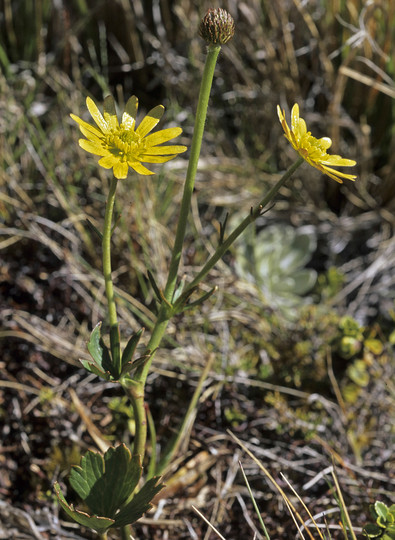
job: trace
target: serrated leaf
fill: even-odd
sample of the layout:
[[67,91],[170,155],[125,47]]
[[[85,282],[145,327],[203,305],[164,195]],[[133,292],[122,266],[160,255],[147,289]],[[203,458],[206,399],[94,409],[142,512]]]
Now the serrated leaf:
[[130,496],[136,488],[141,476],[142,470],[139,455],[132,456],[130,451],[125,445],[121,445],[116,448],[111,448],[104,454],[105,462],[105,486],[103,486],[108,492],[111,497],[107,497],[106,503],[109,504],[112,511],[116,511]]
[[65,499],[61,491],[58,483],[55,483],[55,491],[61,506],[68,516],[81,525],[95,530],[100,533],[104,532],[109,528],[113,526],[115,520],[104,517],[96,516],[91,516],[84,512],[79,511],[74,509],[73,505],[69,505]]
[[132,335],[124,349],[122,354],[122,358],[121,365],[122,363],[122,368],[131,362],[132,359],[140,339],[144,331],[144,327],[137,332]]
[[121,527],[136,522],[146,512],[152,507],[151,502],[155,495],[165,486],[162,484],[158,484],[160,477],[154,477],[145,483],[145,484],[142,488],[133,498],[115,517],[114,527]]
[[113,519],[117,511],[127,500],[135,489],[139,481],[142,470],[139,456],[132,457],[130,450],[124,444],[114,448],[109,448],[103,456],[98,453],[89,451],[81,460],[81,465],[72,469],[70,476],[70,483],[73,488],[86,503],[93,514]]
[[[104,474],[104,461],[102,455],[89,451],[82,457],[80,466],[74,466],[71,471],[69,480],[72,487],[80,497],[82,500],[86,500],[95,484]],[[95,508],[89,507],[94,512],[96,512]]]

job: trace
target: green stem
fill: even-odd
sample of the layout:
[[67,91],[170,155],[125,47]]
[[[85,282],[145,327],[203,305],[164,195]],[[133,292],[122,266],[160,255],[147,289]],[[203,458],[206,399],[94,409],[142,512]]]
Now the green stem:
[[111,245],[112,223],[112,219],[113,215],[116,189],[118,180],[114,177],[111,182],[111,183],[106,205],[102,243],[103,272],[105,283],[105,289],[108,306],[108,312],[110,327],[113,327],[118,325],[115,300],[114,295],[114,291],[111,273]]
[[144,402],[144,385],[140,382],[128,378],[121,383],[126,394],[131,402],[133,409],[135,424],[135,433],[133,445],[133,455],[140,455],[141,461],[142,464],[145,453],[145,445],[147,434],[147,424],[145,407]]
[[157,455],[156,447],[157,445],[157,440],[155,424],[151,412],[148,406],[146,410],[147,422],[149,432],[151,444],[151,452],[149,464],[147,474],[147,481],[155,475]]
[[121,528],[121,539],[124,540],[130,540],[131,538],[131,529],[130,525],[127,525]]
[[[203,73],[199,96],[189,162],[187,171],[176,234],[175,242],[173,248],[168,277],[164,292],[164,297],[169,304],[171,303],[175,288],[187,223],[198,164],[207,113],[208,104],[216,62],[221,47],[212,45],[208,47],[208,52]],[[162,339],[168,324],[171,314],[168,304],[164,300],[159,311],[157,320],[147,347],[148,350],[153,351],[158,347]],[[152,357],[143,367],[136,371],[134,379],[145,383],[152,361]]]
[[176,283],[178,270],[181,258],[182,250],[193,191],[200,153],[207,113],[209,99],[214,73],[216,63],[221,46],[209,46],[201,83],[192,141],[191,150],[182,199],[174,246],[173,248],[168,277],[164,293],[166,300],[171,303]]

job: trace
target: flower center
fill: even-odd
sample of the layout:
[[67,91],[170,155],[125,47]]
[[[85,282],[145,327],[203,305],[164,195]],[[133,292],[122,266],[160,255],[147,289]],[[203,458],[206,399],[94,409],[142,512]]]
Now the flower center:
[[326,154],[326,149],[319,139],[317,139],[308,132],[300,139],[300,149],[303,153],[303,157],[308,157],[313,160],[317,160],[324,157]]
[[109,151],[118,157],[122,161],[136,161],[143,151],[144,151],[145,147],[143,140],[135,131],[122,129],[119,129],[107,136],[107,143]]

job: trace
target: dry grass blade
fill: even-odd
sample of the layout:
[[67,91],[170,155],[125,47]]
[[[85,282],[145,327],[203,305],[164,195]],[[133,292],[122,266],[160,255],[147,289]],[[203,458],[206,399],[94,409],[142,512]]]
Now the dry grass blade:
[[[245,483],[246,483],[249,494],[252,501],[258,518],[267,540],[270,540],[270,537],[268,533],[265,525],[262,519],[262,517],[256,502],[255,497],[254,497],[249,483],[243,467],[240,461],[239,460],[239,464]],[[257,532],[255,532],[255,535],[257,535]]]
[[[322,540],[324,538],[321,532],[310,511],[306,505],[303,500],[296,491],[285,476],[285,475],[281,473],[281,475],[284,480],[297,498],[303,507],[310,518],[311,522],[313,522],[319,535]],[[305,526],[304,524],[300,530],[298,526],[298,529],[301,535],[302,531]]]
[[199,515],[212,530],[221,540],[226,540],[219,532],[210,522],[196,507],[192,505],[193,510]]
[[[303,525],[304,521],[297,511],[292,503],[284,491],[279,485],[270,473],[254,455],[242,441],[237,437],[229,430],[227,430],[228,433],[235,442],[247,453],[264,473],[269,479],[275,488],[281,495],[290,510],[292,510],[292,518],[294,514],[301,525]],[[309,536],[311,540],[314,540],[311,531],[306,531]]]
[[[353,540],[357,540],[354,531],[350,518],[347,507],[346,507],[343,496],[342,491],[339,484],[336,473],[335,474],[335,469],[332,470],[332,475],[336,488],[336,492],[339,499],[339,501],[340,507],[349,531]],[[346,537],[347,539],[347,534],[344,530]]]

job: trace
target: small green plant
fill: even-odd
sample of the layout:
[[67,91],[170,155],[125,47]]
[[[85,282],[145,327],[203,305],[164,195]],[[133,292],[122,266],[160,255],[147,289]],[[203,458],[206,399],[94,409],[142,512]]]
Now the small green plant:
[[240,276],[249,281],[253,281],[262,293],[265,302],[280,309],[289,318],[295,317],[295,309],[307,301],[304,297],[314,286],[317,276],[315,270],[305,268],[316,248],[316,239],[313,233],[304,229],[299,230],[289,226],[273,225],[262,230],[251,239],[238,243],[236,254],[236,270]]
[[372,505],[370,506],[370,510],[374,523],[368,523],[363,529],[364,536],[370,539],[374,539],[378,538],[382,540],[395,540],[395,504],[392,504],[389,508],[384,502],[377,501]]
[[[209,9],[200,25],[199,32],[207,44],[207,54],[199,95],[194,129],[174,244],[169,263],[167,281],[163,291],[156,283],[154,272],[147,268],[147,276],[158,301],[158,312],[149,338],[143,346],[139,346],[142,339],[143,328],[133,333],[127,341],[121,339],[117,310],[117,300],[112,274],[111,240],[118,227],[118,220],[114,218],[114,207],[118,182],[125,180],[130,171],[143,176],[154,174],[142,163],[155,164],[167,162],[186,150],[184,145],[165,144],[181,134],[181,128],[175,127],[153,132],[165,111],[161,104],[155,107],[137,124],[138,99],[133,95],[127,102],[119,124],[114,98],[110,96],[105,99],[103,115],[91,97],[87,99],[87,107],[97,126],[92,125],[75,115],[71,115],[85,138],[79,140],[80,147],[99,158],[99,166],[114,171],[108,192],[102,232],[91,224],[102,247],[102,266],[107,304],[107,320],[104,325],[99,321],[94,328],[87,345],[91,359],[82,361],[83,368],[106,381],[120,385],[131,404],[135,426],[134,440],[129,449],[125,444],[109,448],[103,455],[89,451],[82,458],[80,466],[73,469],[70,476],[70,484],[84,503],[84,511],[78,510],[67,502],[57,482],[55,489],[60,505],[69,516],[81,525],[97,531],[103,540],[111,528],[121,529],[123,539],[130,538],[129,526],[141,517],[162,487],[160,477],[176,453],[190,418],[197,405],[210,364],[206,366],[185,414],[174,436],[158,458],[153,450],[145,475],[142,471],[146,461],[147,437],[152,449],[156,449],[157,444],[154,423],[145,405],[145,386],[156,351],[160,347],[170,320],[187,309],[199,305],[215,292],[214,288],[195,297],[199,287],[210,271],[251,223],[255,222],[285,183],[304,161],[341,184],[344,178],[354,180],[355,176],[336,171],[332,166],[354,166],[354,161],[326,153],[332,142],[329,138],[316,139],[307,130],[305,121],[299,117],[299,105],[293,105],[291,129],[287,124],[284,111],[277,110],[286,137],[299,155],[295,162],[228,235],[226,229],[226,223],[222,223],[217,247],[196,276],[182,279],[178,276],[206,118],[209,99],[216,63],[221,48],[234,34],[234,22],[228,12],[222,9]],[[259,258],[262,268],[267,255],[270,261],[272,278],[277,267],[281,279],[272,293],[294,298],[307,292],[315,282],[315,273],[303,268],[312,252],[315,244],[305,235],[294,235],[286,229],[283,237],[278,231],[276,242],[285,244],[285,249],[278,251],[270,258],[266,251]]]

